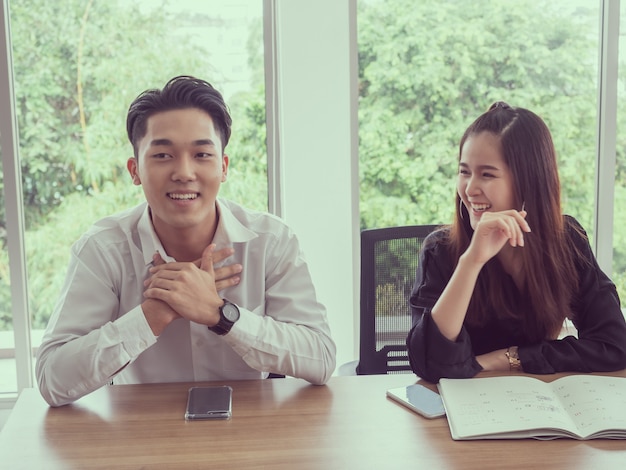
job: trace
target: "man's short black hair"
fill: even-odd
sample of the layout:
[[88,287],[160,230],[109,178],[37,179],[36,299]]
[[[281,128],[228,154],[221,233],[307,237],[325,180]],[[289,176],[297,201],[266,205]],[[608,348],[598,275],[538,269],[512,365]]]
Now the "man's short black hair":
[[135,157],[138,157],[138,143],[145,135],[147,131],[147,119],[155,114],[166,111],[181,109],[196,108],[205,112],[212,118],[214,126],[222,141],[222,152],[226,147],[230,138],[232,121],[229,111],[220,92],[215,89],[211,84],[203,80],[190,76],[178,76],[171,79],[162,89],[149,89],[140,94],[130,105],[127,117],[127,133],[134,150]]

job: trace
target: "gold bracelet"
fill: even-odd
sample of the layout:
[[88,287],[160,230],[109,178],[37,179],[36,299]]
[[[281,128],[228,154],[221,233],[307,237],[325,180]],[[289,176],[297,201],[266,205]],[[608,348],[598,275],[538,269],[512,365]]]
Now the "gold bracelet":
[[505,353],[505,354],[509,362],[510,371],[514,371],[517,372],[522,371],[521,362],[519,358],[518,351],[518,346],[510,346]]

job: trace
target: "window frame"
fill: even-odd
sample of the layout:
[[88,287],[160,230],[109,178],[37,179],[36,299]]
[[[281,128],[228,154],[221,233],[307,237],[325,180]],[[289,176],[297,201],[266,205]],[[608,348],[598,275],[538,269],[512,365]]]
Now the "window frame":
[[11,307],[12,311],[18,393],[24,388],[33,386],[33,366],[30,333],[30,320],[31,316],[29,311],[24,236],[23,196],[19,151],[13,80],[11,42],[8,1],[3,1],[0,13],[0,20],[3,30],[0,34],[2,45],[0,49],[0,82],[6,85],[0,87],[0,108],[10,112],[0,114],[0,147],[2,155],[2,166],[4,187],[6,219],[13,222],[6,227],[11,287]]
[[601,0],[599,36],[600,36],[598,91],[597,154],[595,185],[594,234],[592,247],[600,267],[610,278],[613,270],[613,240],[617,127],[618,80],[620,4],[620,0]]
[[[338,345],[338,365],[357,356],[358,320],[359,239],[358,105],[358,48],[356,30],[357,0],[349,0],[345,3],[328,0],[313,3],[306,0],[283,2],[276,0],[264,0],[264,32],[269,212],[284,217],[293,225],[309,258],[314,282],[320,281],[321,300],[327,305],[332,329]],[[319,222],[327,217],[322,206],[312,214],[308,206],[303,209],[293,202],[297,187],[293,179],[299,177],[290,162],[295,156],[294,148],[308,144],[296,141],[302,133],[293,133],[294,122],[298,121],[298,130],[308,128],[321,135],[328,130],[325,122],[308,121],[308,110],[299,110],[293,105],[298,87],[285,81],[286,77],[298,77],[292,73],[294,67],[305,67],[308,72],[315,72],[322,61],[300,64],[293,64],[293,40],[310,41],[305,25],[336,17],[348,23],[343,31],[326,30],[339,36],[339,41],[323,42],[324,50],[319,52],[326,62],[341,63],[349,55],[349,63],[342,65],[341,82],[334,91],[344,91],[349,98],[339,104],[331,101],[319,105],[333,110],[342,106],[342,119],[349,120],[349,128],[341,143],[349,171],[349,177],[337,203],[348,219],[349,232],[330,234],[319,242]],[[0,140],[5,190],[6,218],[13,223],[7,225],[17,381],[18,392],[33,385],[33,364],[25,255],[21,176],[13,88],[8,1],[3,0],[0,15],[0,107],[11,111],[0,116]],[[601,0],[601,38],[599,60],[597,157],[593,248],[602,269],[610,275],[612,269],[613,247],[613,221],[617,91],[617,76],[620,7],[619,0]],[[320,255],[333,236],[338,237],[348,254],[339,260],[332,254]],[[331,153],[322,165],[331,165],[337,154]],[[0,406],[12,399],[0,397]],[[302,61],[310,61],[311,57],[303,54]],[[336,293],[333,298],[330,286],[335,286]],[[300,35],[294,24],[303,28]],[[309,230],[317,222],[317,230]],[[315,252],[315,244],[323,246]]]

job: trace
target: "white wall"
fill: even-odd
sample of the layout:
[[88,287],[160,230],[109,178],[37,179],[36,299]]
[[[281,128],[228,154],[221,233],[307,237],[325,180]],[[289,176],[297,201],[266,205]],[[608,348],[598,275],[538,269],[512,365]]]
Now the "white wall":
[[0,409],[0,432],[6,422],[11,411],[11,409]]
[[356,111],[356,37],[354,7],[355,0],[277,0],[276,3],[277,112],[280,129],[279,143],[281,164],[282,215],[297,233],[309,262],[320,300],[327,306],[332,333],[338,347],[338,366],[357,357],[356,330],[359,270],[358,245],[359,214],[358,207],[358,167]]

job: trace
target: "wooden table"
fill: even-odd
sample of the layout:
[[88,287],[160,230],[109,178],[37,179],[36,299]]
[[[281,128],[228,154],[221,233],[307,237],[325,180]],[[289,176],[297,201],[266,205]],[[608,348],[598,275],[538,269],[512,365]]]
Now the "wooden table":
[[516,440],[452,441],[446,418],[427,420],[385,397],[385,390],[416,382],[414,375],[333,377],[327,386],[314,386],[296,378],[223,382],[233,387],[233,418],[228,421],[206,421],[186,422],[183,418],[189,384],[118,385],[102,388],[72,405],[50,409],[34,388],[22,392],[0,436],[0,467],[8,469],[141,469],[265,468],[314,469],[473,469],[506,468],[581,469],[594,468],[612,470],[626,466],[626,441],[596,440],[589,441],[563,440],[550,441]]

